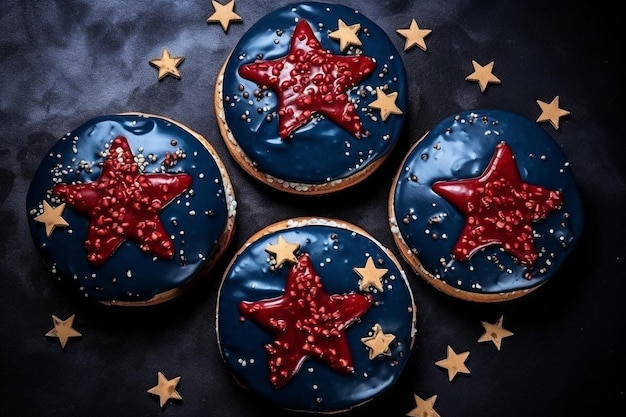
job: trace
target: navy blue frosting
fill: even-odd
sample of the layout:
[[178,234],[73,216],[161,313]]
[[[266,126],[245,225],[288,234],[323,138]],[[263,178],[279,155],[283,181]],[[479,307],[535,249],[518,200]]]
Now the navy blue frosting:
[[[405,113],[407,96],[405,69],[401,58],[388,36],[380,27],[357,11],[345,6],[311,2],[304,2],[283,7],[264,16],[244,34],[235,48],[225,66],[223,91],[226,122],[238,144],[260,171],[286,181],[308,184],[319,184],[345,178],[362,170],[389,153],[397,142],[405,115],[391,115],[383,122],[378,111],[367,106],[376,99],[375,88],[389,85],[389,92],[398,92],[396,105]],[[290,139],[283,141],[278,135],[278,116],[267,118],[278,110],[277,95],[268,90],[271,94],[265,94],[259,102],[253,93],[260,88],[255,83],[238,75],[238,67],[261,57],[265,60],[277,59],[287,54],[293,29],[300,18],[308,21],[322,46],[334,54],[343,55],[339,46],[339,41],[329,38],[328,33],[338,28],[338,19],[342,19],[348,26],[360,22],[358,36],[362,43],[359,47],[364,55],[376,60],[376,69],[348,92],[350,99],[356,102],[357,112],[365,130],[370,132],[369,136],[357,138],[328,119],[316,118],[296,131]],[[360,97],[359,89],[367,92],[366,97]]]
[[[396,382],[408,360],[414,337],[415,310],[412,296],[405,276],[398,264],[381,245],[369,237],[335,225],[312,223],[291,227],[269,233],[243,247],[225,273],[219,292],[217,319],[218,339],[222,355],[236,380],[252,391],[287,409],[316,412],[330,412],[348,409],[367,401],[386,390]],[[332,370],[325,364],[313,358],[306,359],[299,371],[285,386],[275,390],[270,382],[264,345],[273,341],[272,336],[251,320],[242,320],[237,307],[240,301],[256,301],[283,295],[290,263],[279,269],[270,269],[269,256],[265,249],[268,244],[276,244],[279,235],[291,243],[298,243],[300,247],[296,254],[308,253],[327,293],[338,294],[359,291],[359,277],[352,268],[365,266],[367,256],[372,256],[377,267],[389,269],[383,280],[384,292],[372,291],[374,303],[362,317],[347,328],[346,333],[351,350],[355,369],[354,374],[344,375]],[[385,333],[393,333],[397,338],[390,344],[391,356],[381,355],[370,361],[367,348],[361,341],[377,322]]]
[[[445,118],[410,150],[399,171],[397,181],[391,191],[393,200],[393,215],[397,224],[397,232],[414,253],[401,253],[410,262],[418,258],[424,269],[453,288],[477,294],[495,294],[535,288],[549,279],[558,270],[580,237],[583,226],[582,204],[577,187],[563,152],[557,143],[537,124],[519,115],[499,110],[471,110]],[[484,172],[500,142],[506,142],[512,149],[521,178],[525,182],[561,192],[563,196],[563,208],[550,212],[546,218],[532,223],[539,258],[530,269],[520,265],[498,245],[490,245],[476,253],[467,261],[453,260],[451,253],[465,221],[463,215],[451,204],[433,191],[431,187],[437,181],[478,177]]]
[[[54,274],[77,288],[88,297],[102,302],[145,301],[160,293],[177,288],[190,281],[215,253],[218,241],[225,230],[229,216],[234,214],[234,207],[230,207],[224,181],[214,155],[189,131],[168,119],[146,115],[107,115],[92,119],[60,139],[42,160],[31,182],[26,201],[31,235],[44,260]],[[174,244],[175,254],[172,260],[153,259],[153,255],[141,251],[136,243],[126,240],[101,267],[95,267],[88,262],[84,244],[89,220],[67,205],[62,215],[70,227],[58,227],[47,238],[44,225],[33,220],[41,211],[41,202],[46,201],[53,206],[58,206],[61,202],[51,197],[50,191],[56,183],[89,183],[99,178],[104,157],[102,153],[118,134],[126,138],[136,159],[145,163],[144,172],[186,173],[192,176],[191,187],[161,210],[159,217]],[[176,164],[163,170],[162,164],[167,153],[173,154],[178,151],[180,155]]]

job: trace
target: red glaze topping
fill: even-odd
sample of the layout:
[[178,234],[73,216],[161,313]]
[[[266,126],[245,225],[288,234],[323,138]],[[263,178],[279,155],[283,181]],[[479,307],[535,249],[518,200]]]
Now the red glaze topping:
[[282,139],[286,139],[293,131],[306,124],[313,117],[314,113],[320,113],[336,123],[344,129],[358,137],[363,133],[361,121],[355,111],[355,106],[345,92],[375,69],[375,63],[370,57],[333,55],[322,47],[305,19],[298,22],[292,35],[289,52],[284,58],[267,61],[257,60],[239,67],[239,75],[274,90],[279,96],[279,134]]
[[562,196],[560,192],[522,182],[515,161],[514,153],[506,143],[502,142],[497,145],[496,150],[488,166],[481,176],[475,178],[433,183],[433,190],[451,203],[464,214],[466,221],[463,229],[454,247],[454,257],[462,261],[467,260],[479,249],[492,244],[501,244],[504,250],[511,254],[524,266],[532,267],[538,256],[534,241],[531,223],[544,218],[551,212],[560,208],[562,204]]
[[125,137],[119,136],[114,140],[102,167],[102,172],[98,180],[85,184],[58,184],[53,187],[52,194],[60,198],[78,212],[89,218],[89,225],[85,242],[89,262],[96,266],[104,263],[124,240],[130,239],[138,243],[142,251],[151,253],[160,258],[171,259],[175,253],[173,245],[157,214],[169,203],[191,185],[192,177],[187,174],[164,174],[157,173],[141,174]]
[[239,311],[245,317],[254,321],[274,336],[274,342],[265,346],[268,357],[271,384],[275,389],[284,386],[298,371],[306,357],[317,357],[335,371],[346,374],[353,372],[352,356],[345,334],[345,329],[364,314],[371,306],[373,299],[369,294],[363,295],[354,292],[330,295],[324,291],[320,278],[313,268],[309,254],[303,253],[288,274],[285,291],[280,297],[253,302],[243,301],[239,303]]

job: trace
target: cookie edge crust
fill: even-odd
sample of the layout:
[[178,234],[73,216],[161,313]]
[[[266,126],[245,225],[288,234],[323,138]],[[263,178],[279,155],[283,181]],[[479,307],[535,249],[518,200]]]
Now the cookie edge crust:
[[[250,245],[265,235],[274,233],[284,230],[311,225],[327,225],[333,227],[342,228],[361,235],[369,239],[381,249],[398,269],[403,280],[411,302],[412,313],[410,326],[412,330],[410,335],[411,341],[407,351],[412,352],[417,340],[417,323],[418,309],[408,277],[396,255],[368,232],[356,224],[334,218],[319,216],[302,216],[280,220],[265,226],[253,233],[241,246],[236,252],[226,267],[218,290],[216,306],[215,323],[216,336],[219,354],[235,382],[246,391],[251,391],[248,387],[240,381],[227,364],[221,345],[219,326],[219,313],[222,290],[223,285],[231,269],[237,261],[240,254],[244,252]],[[313,415],[332,415],[346,412],[372,401],[394,385],[390,385],[382,391],[378,392],[369,398],[342,409],[325,411],[308,410],[302,410],[295,408],[278,407],[287,411],[301,412]]]

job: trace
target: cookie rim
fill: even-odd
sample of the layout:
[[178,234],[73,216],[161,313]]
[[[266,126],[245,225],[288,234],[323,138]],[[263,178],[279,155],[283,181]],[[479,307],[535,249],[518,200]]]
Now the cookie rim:
[[[414,253],[402,234],[395,213],[395,195],[399,180],[410,158],[414,152],[432,131],[428,130],[408,149],[393,178],[388,197],[388,224],[394,240],[402,258],[409,264],[414,272],[437,290],[445,294],[464,301],[479,303],[498,303],[520,298],[542,287],[549,281],[550,277],[530,287],[513,289],[508,291],[491,292],[487,293],[474,292],[458,288],[437,277],[425,267],[420,258],[419,254]],[[443,121],[450,120],[462,114],[466,114],[482,112],[495,112],[508,114],[532,123],[523,116],[512,111],[495,108],[479,108],[467,110],[460,110],[441,119],[435,126],[439,126]],[[546,134],[546,138],[556,142],[551,136]],[[561,151],[563,158],[567,161],[565,154]],[[572,176],[571,180],[576,184]],[[576,241],[581,237],[577,236]],[[580,194],[578,200],[580,201]]]
[[[406,111],[402,119],[398,134],[388,149],[377,158],[371,161],[368,165],[349,175],[323,182],[317,183],[298,182],[286,180],[258,169],[255,163],[244,151],[239,145],[226,120],[223,91],[223,84],[225,69],[231,58],[235,48],[233,48],[224,61],[218,72],[214,89],[214,109],[220,133],[232,157],[246,173],[261,183],[273,189],[295,195],[316,196],[334,194],[352,187],[366,180],[385,162],[392,153],[400,139],[406,119]],[[339,3],[334,4],[316,1],[302,1],[282,6],[262,16],[261,20],[274,12],[304,4],[309,5],[313,4],[322,7],[338,6],[350,9],[379,28],[386,36],[391,46],[395,49],[395,46],[387,33],[373,20],[362,14],[355,8]],[[404,79],[406,83],[405,90],[408,91],[408,82],[406,69],[402,63]],[[408,102],[407,98],[405,105],[407,108]],[[399,52],[395,55],[399,56]]]
[[[237,211],[237,202],[232,182],[225,165],[213,145],[201,134],[182,123],[170,117],[152,113],[137,111],[122,112],[103,114],[99,116],[95,116],[83,122],[82,126],[94,119],[112,116],[142,117],[161,120],[178,127],[198,141],[213,159],[219,172],[224,189],[226,216],[226,221],[211,255],[197,269],[191,276],[189,280],[175,288],[160,292],[145,300],[99,300],[87,296],[86,299],[90,299],[101,305],[115,307],[141,307],[161,304],[174,299],[182,295],[205,278],[208,274],[222,258],[233,240],[235,235]],[[38,256],[49,272],[53,273],[53,265],[47,263],[45,257]],[[58,279],[66,283],[70,278],[53,274]],[[52,146],[56,146],[60,139],[56,139]]]
[[[386,386],[372,395],[370,397],[341,409],[324,411],[320,410],[308,410],[284,407],[257,391],[253,390],[240,380],[228,364],[222,346],[219,329],[220,313],[220,301],[222,297],[222,290],[225,282],[232,268],[238,260],[239,256],[251,245],[264,236],[286,230],[313,225],[326,225],[344,229],[360,235],[368,239],[381,249],[398,270],[403,281],[411,304],[410,341],[407,351],[411,356],[417,342],[417,328],[418,308],[410,281],[398,258],[391,249],[384,245],[365,229],[351,222],[324,216],[296,216],[279,220],[262,227],[248,237],[237,250],[232,257],[225,269],[218,288],[215,311],[215,326],[216,340],[219,353],[224,365],[237,385],[259,397],[269,401],[277,407],[284,410],[310,414],[327,415],[347,412],[374,400],[383,393],[387,391],[397,384],[400,377],[405,368],[400,368],[395,382]],[[409,362],[409,357],[407,357],[405,364]]]

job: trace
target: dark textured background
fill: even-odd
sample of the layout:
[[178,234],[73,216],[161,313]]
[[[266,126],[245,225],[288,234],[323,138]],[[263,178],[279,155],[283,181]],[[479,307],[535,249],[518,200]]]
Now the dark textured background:
[[[408,27],[411,18],[434,32],[426,39],[427,53],[416,47],[401,54],[408,71],[410,97],[405,133],[396,149],[380,170],[362,184],[341,194],[313,199],[279,194],[248,178],[231,159],[218,133],[212,102],[217,69],[245,30],[264,13],[288,2],[237,0],[235,11],[244,18],[225,33],[219,25],[205,23],[213,10],[209,1],[1,1],[0,10],[0,414],[8,416],[237,416],[290,415],[251,398],[230,376],[219,356],[214,325],[217,290],[226,261],[249,235],[268,224],[284,218],[306,215],[336,217],[362,226],[396,253],[387,220],[387,197],[393,176],[408,147],[440,119],[461,110],[490,107],[516,112],[534,120],[541,114],[536,99],[548,102],[559,94],[561,107],[571,112],[557,132],[549,123],[542,124],[568,156],[583,197],[586,212],[584,235],[562,271],[541,289],[518,300],[502,304],[474,305],[457,301],[436,292],[407,268],[418,307],[418,339],[410,362],[400,382],[381,397],[347,414],[401,416],[414,409],[413,393],[425,398],[438,394],[435,408],[441,416],[591,416],[611,407],[625,414],[626,336],[625,272],[626,138],[623,134],[624,44],[616,12],[598,2],[535,1],[343,1],[381,25],[401,52],[405,42],[394,30]],[[24,202],[28,184],[41,159],[57,139],[93,116],[128,111],[141,111],[169,116],[200,132],[216,147],[230,171],[238,202],[238,226],[234,242],[225,259],[193,294],[156,308],[120,310],[84,303],[59,287],[41,263],[30,240]],[[178,389],[184,400],[159,408],[158,398],[145,392],[156,383],[159,369],[169,378],[182,376]],[[180,80],[168,77],[158,82],[156,69],[148,64],[165,47],[184,58]],[[444,357],[448,344],[458,352],[469,351],[469,375],[459,374],[450,384],[445,370],[433,364]],[[83,334],[61,349],[58,340],[44,336],[52,327],[52,313],[64,319],[76,313],[75,328]],[[503,313],[504,327],[516,333],[503,341],[501,352],[492,344],[476,343],[483,331],[480,320],[494,322]],[[463,80],[472,71],[471,60],[484,64],[495,60],[494,74],[503,81],[481,93],[477,83]]]

